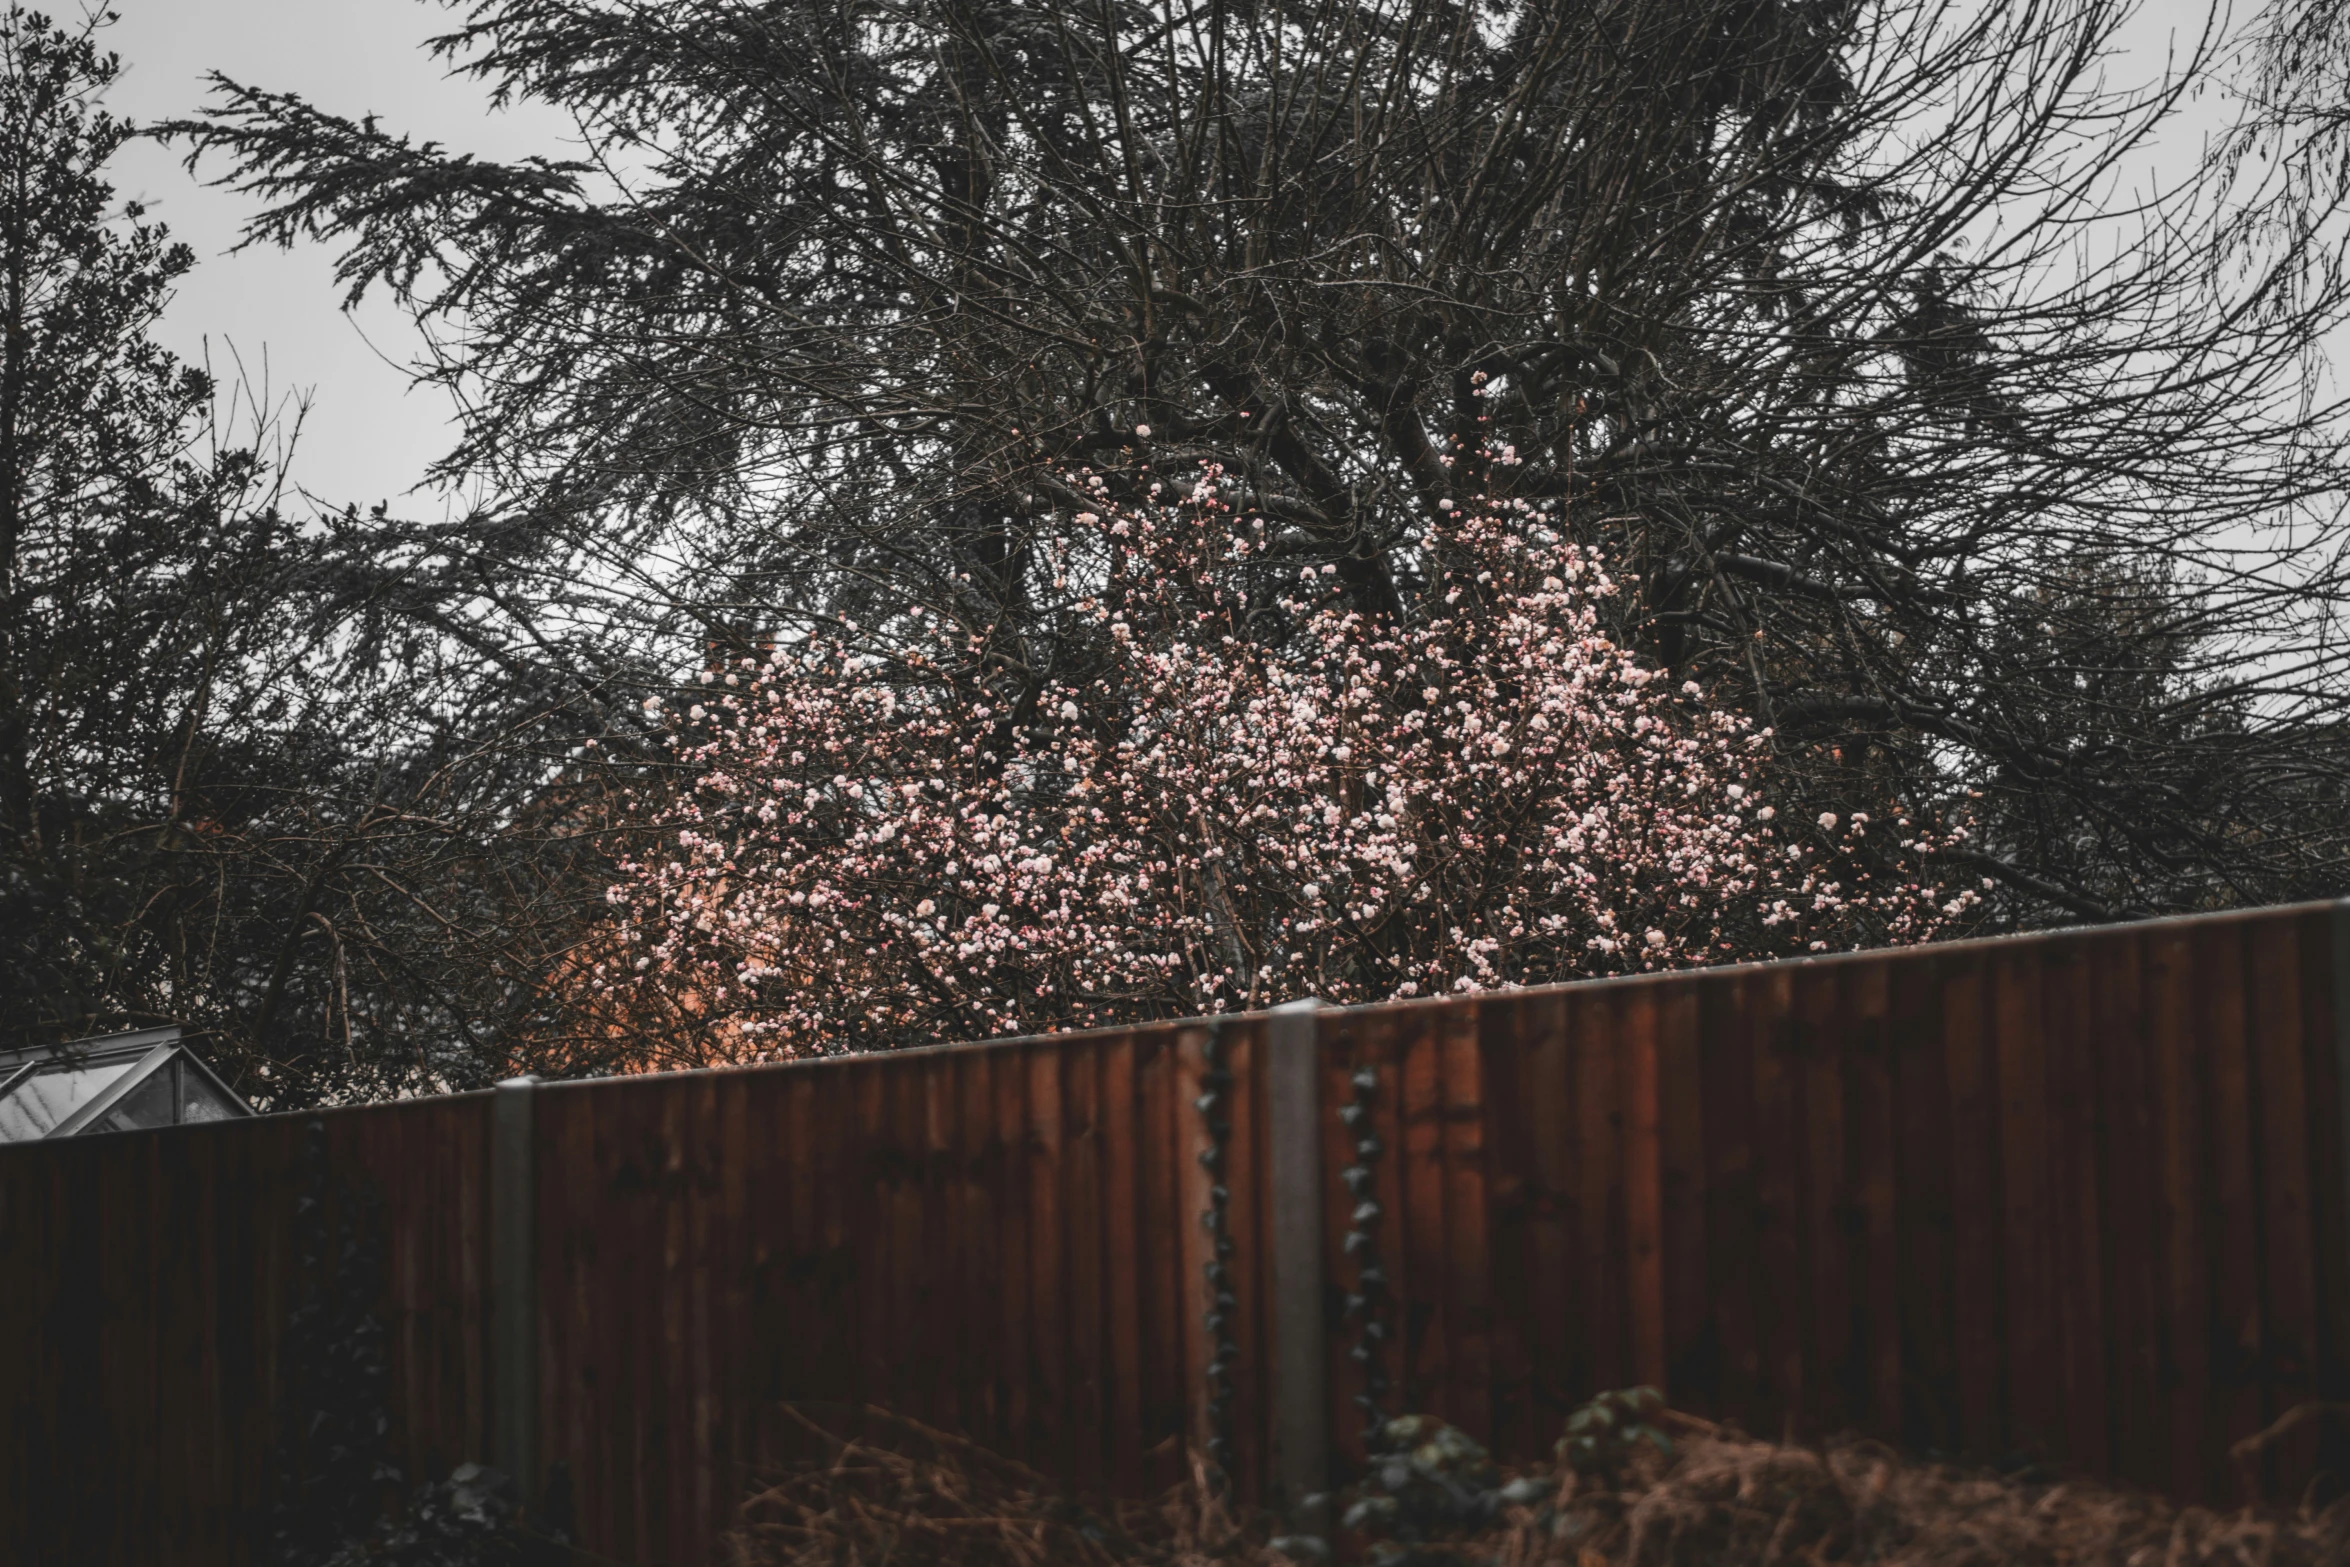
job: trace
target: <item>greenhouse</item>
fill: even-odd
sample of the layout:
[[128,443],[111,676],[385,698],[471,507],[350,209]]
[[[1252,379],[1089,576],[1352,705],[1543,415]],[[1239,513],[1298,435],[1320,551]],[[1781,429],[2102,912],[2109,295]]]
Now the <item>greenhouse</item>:
[[0,1053],[0,1144],[242,1118],[254,1112],[183,1043],[179,1026],[168,1026],[75,1041],[63,1045]]

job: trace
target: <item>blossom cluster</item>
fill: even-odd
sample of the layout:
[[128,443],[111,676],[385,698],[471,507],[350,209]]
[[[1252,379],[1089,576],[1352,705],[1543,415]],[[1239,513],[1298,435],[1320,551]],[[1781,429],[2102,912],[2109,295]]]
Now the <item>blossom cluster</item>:
[[1327,566],[1284,569],[1266,522],[1226,507],[1209,473],[1188,497],[1081,512],[1055,579],[1093,654],[1080,672],[1014,681],[991,675],[984,632],[917,610],[881,636],[845,628],[706,671],[671,733],[689,782],[668,800],[658,850],[629,862],[612,892],[621,939],[593,982],[608,994],[653,986],[728,1033],[736,1055],[795,1055],[1249,1009],[1308,994],[1340,1003],[1434,995],[1932,936],[1976,900],[1936,886],[1933,853],[1948,842],[1896,810],[1786,819],[1770,803],[1767,734],[1609,638],[1600,610],[1620,592],[1603,563],[1538,506],[1481,502],[1450,509],[1424,551],[1428,581],[1413,610],[1383,616],[1348,607]]

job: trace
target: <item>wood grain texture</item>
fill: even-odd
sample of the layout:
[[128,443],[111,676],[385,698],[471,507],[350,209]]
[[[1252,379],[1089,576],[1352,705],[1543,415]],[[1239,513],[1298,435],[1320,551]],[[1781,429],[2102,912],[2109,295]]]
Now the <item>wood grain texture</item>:
[[1918,953],[1888,966],[1885,1045],[1893,1099],[1889,1126],[1897,1201],[1893,1243],[1898,1293],[1897,1327],[1901,1373],[1901,1442],[1913,1451],[1959,1452],[1965,1445],[1958,1392],[1958,1237],[1953,1120],[1949,1101],[1942,964],[1934,953]]
[[[2343,1046],[2350,1045],[2350,1019],[2336,1009],[2343,999],[2335,995],[2337,953],[2350,960],[2350,903],[2304,911],[2288,917],[2297,936],[2308,1095],[2304,1110],[2310,1152],[2311,1206],[2315,1284],[2318,1296],[2316,1377],[2321,1388],[2350,1391],[2350,1248],[2331,1244],[2330,1238],[2350,1234],[2350,1168],[2345,1167],[2343,1140],[2335,1134],[2344,1116]],[[2336,1429],[2329,1457],[2337,1457],[2350,1442],[2342,1430]]]
[[2112,1435],[2108,1422],[2113,1337],[2103,1288],[2108,1240],[2101,1199],[2101,1155],[2108,1117],[2094,1025],[2095,987],[2085,939],[2071,936],[2043,947],[2040,974],[2046,1089],[2049,1099],[2049,1226],[2062,1410],[2050,1440],[2055,1450],[2098,1472],[2110,1472]]
[[1414,1226],[1405,1158],[1405,1062],[1411,1035],[1405,1027],[1408,1009],[1386,1008],[1372,1010],[1365,1021],[1362,1049],[1380,1078],[1370,1123],[1383,1150],[1374,1167],[1374,1188],[1383,1211],[1378,1233],[1381,1254],[1390,1289],[1389,1334],[1383,1350],[1390,1384],[1385,1413],[1403,1413],[1411,1402],[1411,1312],[1408,1305],[1414,1291],[1410,1239]]
[[1611,997],[1599,990],[1569,993],[1567,1027],[1573,1064],[1566,1129],[1576,1155],[1571,1175],[1574,1211],[1574,1286],[1585,1350],[1570,1399],[1579,1399],[1598,1389],[1630,1385],[1635,1374],[1629,1304],[1623,1055],[1615,1024]]
[[[1770,1436],[1849,1430],[1985,1462],[2034,1456],[2227,1505],[2241,1496],[2226,1445],[2294,1402],[2350,1392],[2350,1253],[2331,907],[2316,907],[1370,1008],[1325,1017],[1319,1060],[1329,1310],[1354,1276],[1337,1114],[1358,1064],[1375,1073],[1377,1235],[1393,1294],[1390,1407],[1442,1414],[1516,1461],[1544,1456],[1568,1410],[1601,1389],[1661,1380],[1678,1406]],[[836,1423],[881,1404],[1037,1464],[1085,1491],[1149,1495],[1180,1476],[1203,1421],[1210,1186],[1198,1108],[1206,1027],[1186,1023],[856,1059],[544,1087],[534,1102],[541,1454],[569,1478],[581,1542],[614,1560],[711,1561],[747,1487],[806,1448],[787,1407]],[[29,1561],[252,1563],[264,1534],[289,1387],[285,1327],[304,1280],[296,1224],[312,1118],[295,1116],[0,1150],[0,1334],[26,1350],[0,1395],[0,1534]],[[389,1461],[417,1480],[487,1454],[490,1394],[487,1095],[317,1116],[332,1225],[349,1225],[380,1273]],[[1262,1020],[1225,1021],[1236,1484],[1264,1494],[1272,1404]],[[1327,1360],[1335,1451],[1359,1463],[1349,1334],[1333,1332]],[[2260,1478],[2289,1495],[2319,1457],[2316,1432]]]
[[[2197,927],[2192,942],[2196,972],[2196,1048],[2207,1077],[2210,1147],[2204,1185],[2213,1220],[2203,1264],[2210,1269],[2213,1289],[2211,1417],[2215,1435],[2230,1443],[2257,1430],[2273,1413],[2266,1398],[2259,1188],[2254,1146],[2257,1135],[2244,986],[2244,929],[2239,921]],[[2207,1459],[2212,1494],[2226,1497],[2235,1480],[2218,1462]]]
[[1659,1387],[1684,1404],[1711,1400],[1707,1385],[1718,1382],[1718,1345],[1710,1332],[1712,1291],[1706,1264],[1708,1236],[1706,1199],[1704,1088],[1700,1063],[1702,1012],[1698,987],[1681,981],[1658,991],[1656,1038],[1659,1134],[1660,1218],[1662,1240]]
[[1695,1069],[1703,1097],[1704,1153],[1702,1219],[1705,1236],[1705,1344],[1711,1347],[1710,1386],[1695,1369],[1676,1381],[1675,1396],[1689,1398],[1750,1430],[1771,1430],[1758,1319],[1757,1294],[1767,1286],[1761,1276],[1761,1195],[1757,1180],[1755,1060],[1749,1031],[1753,975],[1738,975],[1729,984],[1692,982],[1689,988],[1699,1005],[1699,1053]]
[[1229,1153],[1230,1226],[1237,1253],[1233,1259],[1233,1287],[1239,1301],[1240,1374],[1235,1378],[1234,1433],[1236,1495],[1252,1505],[1266,1501],[1271,1474],[1272,1406],[1269,1372],[1273,1362],[1267,1161],[1267,1131],[1263,1017],[1259,1016],[1227,1023],[1225,1037],[1233,1080]]
[[2095,942],[2089,956],[2094,1010],[2092,1046],[2097,1060],[2105,1134],[2098,1173],[2106,1236],[2104,1287],[2109,1373],[2113,1394],[2109,1410],[2112,1474],[2138,1485],[2158,1488],[2167,1481],[2167,1402],[2160,1335],[2161,1265],[2161,1181],[2151,1176],[2159,1158],[2157,1098],[2144,995],[2143,941],[2132,932]]
[[2318,1357],[2318,1309],[2311,1209],[2311,1166],[2306,1108],[2309,1098],[2298,954],[2289,922],[2271,920],[2247,926],[2247,1024],[2256,1101],[2254,1135],[2260,1194],[2264,1368],[2269,1406],[2281,1411],[2316,1395],[2314,1372]]
[[1452,1418],[1470,1431],[1492,1432],[1493,1385],[1491,1252],[1488,1241],[1490,1191],[1485,1161],[1485,1106],[1478,1033],[1478,1004],[1445,1008],[1438,1033],[1444,1224],[1447,1242],[1442,1253],[1445,1304],[1443,1318],[1451,1341],[1445,1358],[1447,1377],[1444,1399]]
[[1557,1420],[1537,1410],[1537,1377],[1531,1341],[1543,1335],[1544,1325],[1531,1308],[1538,1254],[1551,1227],[1542,1218],[1542,1189],[1534,1158],[1537,1118],[1531,1081],[1544,1002],[1517,994],[1483,1000],[1477,1014],[1478,1070],[1483,1087],[1484,1153],[1489,1194],[1486,1229],[1490,1260],[1488,1323],[1490,1352],[1491,1424],[1495,1446],[1514,1451],[1533,1451]]
[[1606,1024],[1621,1055],[1621,1148],[1624,1201],[1624,1236],[1631,1375],[1637,1384],[1662,1388],[1667,1381],[1663,1151],[1657,993],[1653,985],[1619,990]]
[[1888,1031],[1890,963],[1847,968],[1841,1010],[1845,1067],[1851,1232],[1856,1245],[1852,1287],[1857,1333],[1853,1349],[1858,1413],[1869,1429],[1892,1436],[1904,1432],[1903,1258],[1899,1242],[1902,1198],[1896,1142],[1897,1119]]
[[2157,1102],[2156,1169],[2161,1191],[2162,1277],[2160,1336],[2164,1347],[2164,1388],[2168,1393],[2169,1485],[2175,1494],[2200,1500],[2218,1497],[2226,1483],[2213,1464],[2202,1436],[2212,1425],[2213,1299],[2207,1253],[2211,1226],[2221,1218],[2214,1212],[2207,1183],[2209,1102],[2196,1043],[2195,973],[2189,933],[2176,927],[2148,937],[2145,955],[2152,1079]]
[[2051,1190],[2053,1142],[2049,1088],[2049,1049],[2042,1006],[2040,953],[2019,943],[1999,950],[1990,967],[1994,1075],[2002,1198],[1999,1242],[2003,1263],[2007,1417],[2004,1455],[2023,1460],[2056,1456],[2065,1427],[2063,1342],[2057,1303],[2056,1209],[2064,1194]]

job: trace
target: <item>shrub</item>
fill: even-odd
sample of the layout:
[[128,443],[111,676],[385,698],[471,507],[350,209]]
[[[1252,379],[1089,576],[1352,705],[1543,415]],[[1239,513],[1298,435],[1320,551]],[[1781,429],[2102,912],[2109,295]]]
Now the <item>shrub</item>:
[[671,735],[689,781],[680,797],[639,799],[661,839],[612,890],[619,938],[590,981],[605,996],[681,997],[736,1056],[876,1047],[1251,1009],[1302,994],[1355,1003],[1926,938],[1963,914],[1976,894],[1937,887],[1930,857],[1951,840],[1893,808],[1783,819],[1768,801],[1768,733],[1643,663],[1607,635],[1600,611],[1619,591],[1604,561],[1568,539],[1559,517],[1523,502],[1454,511],[1428,549],[1432,616],[1358,613],[1314,571],[1264,587],[1265,523],[1227,508],[1205,482],[1186,501],[1093,511],[1052,571],[1093,648],[1078,666],[1001,676],[989,632],[922,609],[708,670]]

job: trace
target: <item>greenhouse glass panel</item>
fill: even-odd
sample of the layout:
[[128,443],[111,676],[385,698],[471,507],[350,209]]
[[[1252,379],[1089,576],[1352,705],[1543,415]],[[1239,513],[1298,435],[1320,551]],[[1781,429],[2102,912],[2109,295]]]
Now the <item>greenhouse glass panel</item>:
[[183,1124],[204,1123],[237,1118],[251,1113],[218,1089],[199,1071],[189,1068],[182,1071],[180,1120]]
[[182,1043],[180,1027],[169,1025],[0,1054],[0,1143],[71,1137],[86,1133],[163,1127],[246,1117],[253,1111]]
[[0,1142],[41,1139],[114,1084],[137,1063],[133,1058],[101,1063],[62,1062],[43,1068],[19,1084],[0,1104]]
[[97,1123],[96,1130],[123,1131],[174,1125],[176,1061],[165,1065],[136,1087]]

